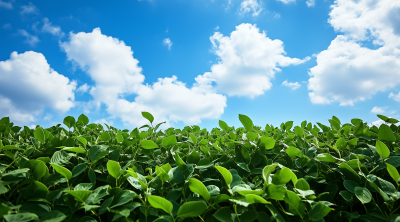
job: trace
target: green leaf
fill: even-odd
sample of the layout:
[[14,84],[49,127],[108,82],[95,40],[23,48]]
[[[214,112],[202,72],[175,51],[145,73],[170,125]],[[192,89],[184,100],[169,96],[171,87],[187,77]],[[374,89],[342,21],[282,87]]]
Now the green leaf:
[[230,187],[230,185],[232,182],[233,178],[231,172],[225,168],[221,166],[215,166],[215,167],[220,173],[223,177],[228,187]]
[[93,218],[89,216],[84,216],[80,218],[77,222],[96,222],[98,221]]
[[376,142],[376,150],[378,153],[382,158],[382,159],[386,159],[390,155],[390,151],[386,145],[382,142],[378,140]]
[[59,211],[55,210],[52,211],[47,213],[41,216],[41,221],[44,222],[61,222],[65,220],[66,219],[66,215],[65,215]]
[[142,115],[143,117],[150,121],[151,124],[154,120],[154,117],[148,112],[144,112],[143,110]]
[[359,184],[351,180],[344,180],[343,184],[344,186],[349,192],[354,193],[355,191],[354,192],[355,187],[359,186],[357,185]]
[[158,145],[154,142],[150,140],[141,140],[140,142],[140,146],[145,149],[153,149],[158,148]]
[[78,153],[86,153],[85,149],[78,147],[66,147],[62,149],[62,150]]
[[268,204],[271,203],[267,201],[263,198],[257,195],[253,194],[247,194],[245,197],[245,198],[247,202],[247,203],[251,204],[256,203]]
[[294,130],[295,134],[301,137],[305,136],[304,135],[304,133],[303,129],[298,126],[295,126]]
[[251,119],[247,116],[245,115],[239,114],[239,119],[248,133],[250,131],[253,129],[253,123]]
[[324,204],[320,203],[315,203],[309,213],[309,217],[314,221],[319,221],[325,217],[332,209],[333,208],[330,208]]
[[372,196],[368,189],[366,188],[357,186],[357,187],[354,188],[354,192],[356,196],[361,202],[363,204],[368,203],[372,200]]
[[200,216],[207,208],[207,204],[202,201],[190,201],[192,202],[187,202],[182,205],[179,209],[177,213],[177,216],[183,218],[191,217],[195,217]]
[[41,143],[45,143],[45,134],[43,128],[39,127],[36,127],[35,132],[34,130],[34,135],[36,139],[38,139]]
[[26,199],[37,198],[41,198],[45,199],[48,193],[48,189],[45,185],[38,181],[35,181],[32,183],[26,188],[25,193],[25,197]]
[[303,156],[301,151],[298,149],[294,147],[290,147],[285,150],[285,151],[288,155],[291,158],[295,158],[296,156],[301,157]]
[[305,191],[310,190],[310,186],[307,181],[302,178],[298,180],[295,185],[295,188]]
[[78,201],[82,203],[84,203],[87,198],[89,197],[92,192],[93,191],[85,190],[76,190],[72,191],[67,191],[65,192],[71,195]]
[[71,171],[70,171],[66,168],[58,165],[56,164],[51,163],[51,166],[60,174],[64,176],[67,180],[71,179],[72,175]]
[[30,213],[19,213],[15,214],[12,214],[4,215],[4,219],[5,218],[7,222],[28,222],[34,220],[39,220],[39,218],[36,214]]
[[129,190],[123,190],[115,195],[110,208],[114,208],[118,206],[121,206],[131,201],[134,198],[139,196],[134,192]]
[[3,147],[2,150],[24,150],[20,148],[12,145],[7,145]]
[[342,172],[347,180],[351,180],[356,182],[359,183],[361,182],[361,178],[360,177],[347,163],[343,162],[339,165],[339,168],[341,172]]
[[286,131],[290,131],[290,129],[291,129],[293,125],[293,121],[287,121],[285,124],[285,129]]
[[233,222],[231,215],[233,213],[230,209],[230,207],[223,207],[216,211],[213,215],[218,221],[223,222]]
[[99,209],[99,215],[103,214],[108,211],[108,207],[110,206],[114,199],[114,196],[111,196],[102,203]]
[[169,214],[172,214],[173,206],[171,202],[162,197],[157,196],[153,195],[149,195],[151,196],[148,196],[148,200],[151,206],[158,209],[162,209],[165,212]]
[[392,178],[394,179],[397,184],[400,182],[398,182],[400,178],[400,177],[399,173],[395,167],[387,163],[386,162],[387,168],[387,170]]
[[278,166],[278,164],[273,164],[271,165],[266,166],[263,168],[262,175],[264,180],[266,184],[269,184],[269,177],[271,173],[275,170],[276,166]]
[[396,139],[393,133],[391,128],[387,125],[385,124],[381,124],[379,128],[378,135],[379,140],[390,142],[395,142],[396,140]]
[[285,167],[283,168],[277,172],[272,176],[272,183],[276,185],[283,185],[287,183],[291,180],[292,174],[290,169]]
[[225,122],[221,120],[219,120],[219,125],[221,128],[222,129],[226,131],[230,130],[229,129],[229,127],[226,122]]
[[108,132],[104,131],[100,134],[99,139],[102,141],[107,141],[111,139],[110,134],[109,136]]
[[248,210],[243,213],[242,214],[240,217],[241,221],[252,222],[256,220],[258,216],[258,215],[257,211],[252,210]]
[[46,165],[42,162],[39,162],[34,168],[32,173],[35,180],[39,180],[40,179],[45,175],[48,170]]
[[284,186],[283,185],[279,185],[269,184],[266,189],[266,193],[268,194],[268,199],[280,200],[284,200],[285,194],[286,194],[286,190]]
[[170,147],[176,144],[177,143],[176,136],[174,135],[170,135],[172,136],[169,136],[163,139],[162,143],[164,147]]
[[332,163],[334,163],[338,162],[338,159],[334,158],[331,154],[327,153],[323,153],[319,154],[314,158],[320,161]]
[[306,209],[305,205],[302,201],[300,197],[295,193],[291,191],[286,191],[285,197],[284,200],[288,205],[289,203],[289,209],[292,214],[303,216],[305,213],[305,209]]
[[267,137],[260,137],[259,140],[260,140],[260,144],[263,144],[267,150],[274,148],[275,144],[275,140],[273,138]]
[[85,201],[86,204],[100,204],[100,202],[104,196],[108,195],[108,189],[111,187],[108,185],[104,185],[106,186],[101,186],[95,189],[93,192]]
[[82,122],[84,126],[88,124],[89,123],[89,119],[86,115],[82,114],[78,117],[78,121]]
[[189,187],[191,191],[200,195],[208,202],[211,197],[211,196],[206,187],[202,182],[194,178],[190,178],[189,181]]
[[72,116],[68,116],[64,118],[63,123],[69,128],[73,127],[75,124],[75,118]]
[[118,162],[111,160],[110,159],[107,163],[107,169],[110,175],[114,177],[115,179],[119,179],[118,178],[121,174],[121,168]]
[[276,220],[276,222],[285,222],[285,220],[280,214],[278,210],[271,204],[266,204],[265,206],[268,208],[272,215]]

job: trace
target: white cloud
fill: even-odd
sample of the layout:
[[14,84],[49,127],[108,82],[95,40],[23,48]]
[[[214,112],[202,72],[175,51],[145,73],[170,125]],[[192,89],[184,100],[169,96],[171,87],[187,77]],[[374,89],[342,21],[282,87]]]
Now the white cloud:
[[315,0],[307,0],[306,3],[308,7],[312,7],[315,6]]
[[2,28],[5,29],[11,29],[11,24],[9,23],[7,23],[3,25]]
[[169,38],[165,38],[163,41],[163,44],[167,46],[168,48],[168,50],[170,50],[172,45],[173,44]]
[[219,92],[227,94],[229,96],[244,96],[252,98],[263,94],[272,87],[271,79],[274,78],[275,73],[281,71],[280,67],[300,64],[308,60],[309,58],[303,60],[296,58],[292,58],[284,56],[286,53],[283,47],[283,43],[280,39],[272,40],[267,37],[265,32],[260,33],[259,29],[255,25],[247,24],[241,24],[232,32],[230,36],[224,36],[217,31],[210,39],[213,45],[214,53],[221,58],[219,62],[211,67],[211,71],[196,77],[197,84],[204,88],[213,89],[212,82],[216,83],[215,89]]
[[296,0],[278,0],[276,1],[281,1],[282,3],[287,4],[296,2]]
[[[379,128],[381,124],[392,125],[387,123],[381,119],[378,120],[377,120],[373,122],[369,125],[370,127],[375,126]],[[399,126],[400,124],[400,123],[397,123],[393,125]],[[394,117],[390,117],[388,118],[392,118]]]
[[252,12],[252,16],[255,17],[259,15],[262,10],[263,10],[261,0],[259,3],[258,0],[244,0],[241,2],[239,14],[242,15],[246,15],[244,14]]
[[39,42],[40,42],[39,38],[36,36],[29,33],[25,30],[21,29],[23,30],[19,29],[21,30],[18,30],[18,33],[21,35],[26,37],[26,40],[23,42],[30,44],[28,45],[34,46]]
[[301,85],[297,82],[289,82],[286,80],[281,84],[283,85],[292,89],[292,90],[296,90],[296,89],[300,88]]
[[49,113],[47,113],[43,118],[43,120],[48,121],[52,119],[53,117],[54,116]]
[[[365,100],[371,97],[379,91],[385,91],[400,84],[400,28],[399,24],[400,20],[399,14],[400,10],[400,5],[398,1],[386,0],[379,1],[361,0],[336,0],[331,12],[329,21],[336,31],[340,31],[346,33],[343,35],[339,35],[333,40],[328,48],[317,55],[317,66],[311,68],[309,73],[311,77],[308,84],[309,94],[311,101],[318,104],[338,102],[342,105],[352,105],[356,102]],[[381,47],[375,50],[360,46],[362,41],[371,41],[376,45]]]
[[21,6],[22,10],[20,12],[21,15],[28,14],[38,14],[39,11],[35,5],[34,5],[30,2],[29,1],[29,5],[25,5]]
[[398,94],[394,94],[392,91],[389,95],[389,98],[392,98],[396,101],[400,102],[400,91]]
[[217,26],[216,25],[215,30],[218,30],[219,28],[219,26]]
[[376,107],[373,107],[371,111],[372,113],[381,114],[385,112],[384,109],[384,107],[380,107],[374,106]]
[[49,20],[48,18],[44,18],[43,20],[44,24],[42,28],[42,31],[45,32],[49,33],[53,35],[61,37],[65,35],[64,34],[59,26],[53,26]]
[[74,106],[74,91],[76,86],[75,82],[51,69],[43,54],[30,51],[20,54],[13,52],[8,60],[0,61],[0,105],[0,116],[10,116],[11,120],[22,124],[26,124],[36,120],[37,116],[41,114],[46,107],[50,108],[57,112],[64,113]]
[[86,85],[88,84],[86,82],[83,86],[82,84],[79,88],[78,87],[76,91],[78,92],[85,93],[89,91],[90,87],[91,86]]
[[[174,76],[171,78],[160,78],[152,85],[143,85],[144,77],[142,73],[142,68],[138,66],[138,61],[132,55],[131,47],[125,45],[123,41],[101,34],[100,28],[96,28],[90,33],[81,32],[76,34],[71,33],[69,42],[61,43],[61,46],[66,53],[68,60],[75,62],[90,76],[95,83],[90,92],[94,99],[87,104],[87,106],[99,107],[102,103],[106,105],[106,109],[112,118],[121,118],[124,124],[131,126],[140,126],[147,123],[147,120],[142,117],[141,111],[147,111],[153,114],[156,123],[163,121],[173,122],[182,121],[186,124],[196,124],[200,123],[202,119],[212,119],[219,118],[223,112],[226,105],[226,97],[215,93],[207,89],[196,86],[188,88]],[[124,98],[133,94],[137,96],[133,101],[129,101]]]
[[4,2],[1,0],[0,1],[0,7],[7,8],[8,9],[12,9],[13,7],[11,1],[9,2]]

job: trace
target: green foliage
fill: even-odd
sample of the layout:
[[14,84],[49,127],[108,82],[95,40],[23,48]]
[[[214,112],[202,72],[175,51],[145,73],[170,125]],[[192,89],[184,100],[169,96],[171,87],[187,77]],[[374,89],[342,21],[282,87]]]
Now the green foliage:
[[220,119],[219,126],[210,132],[197,126],[188,126],[181,129],[170,128],[165,130],[158,129],[162,123],[155,124],[153,115],[142,111],[142,116],[148,120],[149,124],[130,130],[120,130],[108,125],[106,130],[99,124],[90,123],[88,117],[82,114],[76,119],[70,115],[64,119],[65,129],[59,125],[46,128],[37,125],[35,129],[15,126],[8,117],[0,119],[0,221],[45,221],[50,222],[73,221],[154,221],[158,222],[215,221],[243,222],[262,221],[399,221],[400,186],[400,137],[396,119],[378,115],[386,123],[379,127],[371,126],[359,119],[352,119],[350,123],[342,123],[335,115],[329,120],[330,126],[303,121],[300,126],[295,126],[293,121],[288,121],[277,127],[267,124],[264,129],[255,125],[248,116],[238,115],[243,127],[235,129]]

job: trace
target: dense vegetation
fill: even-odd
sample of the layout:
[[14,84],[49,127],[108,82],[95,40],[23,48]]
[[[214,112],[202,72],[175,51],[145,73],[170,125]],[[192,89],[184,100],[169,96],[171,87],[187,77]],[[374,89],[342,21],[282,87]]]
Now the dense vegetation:
[[222,121],[210,132],[197,126],[186,126],[183,130],[171,128],[159,131],[160,124],[153,125],[154,118],[150,113],[141,113],[151,123],[132,130],[120,130],[107,125],[107,131],[99,124],[89,124],[89,119],[83,114],[76,120],[71,116],[65,117],[64,122],[68,129],[61,128],[61,124],[45,129],[39,126],[33,129],[13,125],[7,117],[0,120],[0,221],[16,222],[33,221],[57,222],[62,221],[78,222],[97,221],[223,221],[259,222],[279,221],[355,221],[400,222],[399,168],[400,164],[400,127],[396,126],[397,120],[378,115],[386,124],[371,127],[359,119],[352,119],[350,123],[343,124],[334,116],[329,120],[330,126],[321,124],[313,125],[305,121],[293,128],[293,121],[282,123],[279,128],[267,124],[264,129],[254,126],[250,118],[244,115],[238,115],[243,127],[235,129]]

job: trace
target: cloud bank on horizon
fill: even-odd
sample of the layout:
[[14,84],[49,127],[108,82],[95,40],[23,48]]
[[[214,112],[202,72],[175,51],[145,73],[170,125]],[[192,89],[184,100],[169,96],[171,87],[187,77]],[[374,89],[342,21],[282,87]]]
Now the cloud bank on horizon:
[[[216,59],[208,70],[194,77],[189,84],[177,79],[181,74],[164,74],[151,84],[145,82],[147,73],[134,53],[135,41],[129,45],[117,35],[105,35],[98,26],[90,31],[71,32],[66,36],[61,27],[46,17],[31,25],[31,30],[19,27],[15,35],[25,36],[24,42],[32,48],[42,42],[38,37],[47,33],[57,39],[60,50],[66,57],[67,63],[73,70],[80,69],[87,77],[79,80],[77,76],[62,74],[53,69],[43,53],[34,49],[21,52],[13,51],[8,58],[0,62],[0,116],[10,116],[14,122],[25,125],[38,122],[42,119],[50,120],[52,116],[50,112],[65,114],[74,109],[90,114],[102,110],[107,113],[106,117],[94,121],[113,123],[118,119],[126,126],[135,127],[148,123],[141,115],[141,111],[147,111],[153,114],[156,122],[167,121],[167,127],[180,122],[190,125],[199,124],[204,120],[220,118],[229,107],[229,101],[239,99],[253,100],[264,95],[274,87],[282,86],[291,91],[297,91],[303,89],[297,78],[286,76],[284,81],[273,86],[273,82],[278,74],[283,75],[286,69],[307,65],[309,61],[315,59],[316,64],[308,69],[307,93],[312,106],[324,104],[330,105],[353,106],[362,101],[370,100],[378,93],[386,93],[387,98],[396,102],[400,102],[400,92],[396,89],[400,84],[400,1],[385,0],[379,1],[361,0],[357,1],[337,0],[331,5],[328,22],[338,35],[332,40],[327,48],[315,53],[297,58],[281,39],[267,35],[267,29],[258,27],[257,22],[237,24],[231,32],[222,31],[223,25],[213,26],[213,34],[209,36],[210,51]],[[265,10],[263,0],[242,0],[238,6],[238,16],[242,17],[247,16],[256,19]],[[171,37],[175,42],[166,36],[160,40],[164,46],[164,50],[173,53],[180,50],[180,36]],[[42,13],[37,6],[29,2],[18,9],[20,16],[38,15]],[[16,6],[13,1],[5,2],[0,0],[0,10],[13,10]],[[373,106],[368,112],[379,114],[389,111],[388,106]],[[277,2],[289,6],[297,2],[294,0],[278,0]],[[307,7],[317,7],[318,1],[306,1]],[[173,31],[167,27],[166,34],[173,35]],[[85,96],[86,100],[77,100],[78,96]],[[368,48],[365,43],[372,43]]]

